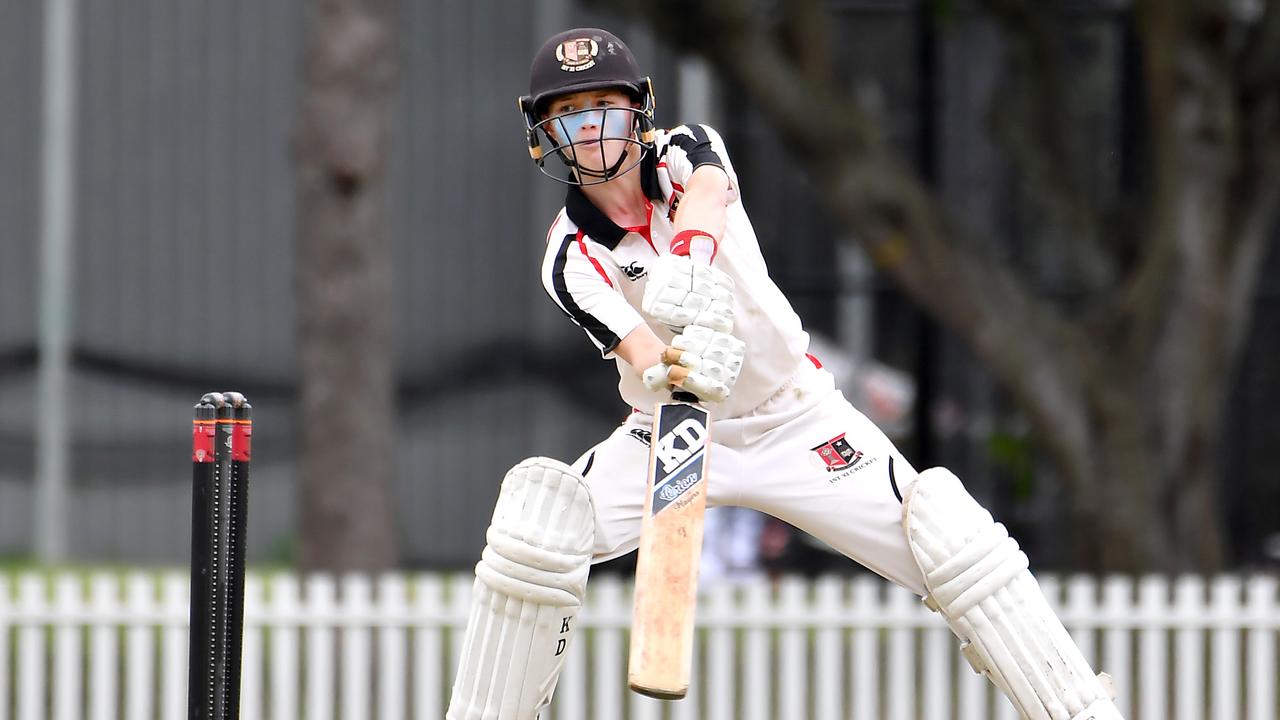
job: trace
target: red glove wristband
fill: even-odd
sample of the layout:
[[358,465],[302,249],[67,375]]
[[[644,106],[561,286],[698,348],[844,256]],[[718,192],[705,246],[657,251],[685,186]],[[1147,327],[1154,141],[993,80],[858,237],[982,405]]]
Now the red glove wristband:
[[680,231],[675,235],[671,241],[670,248],[672,254],[679,255],[687,257],[691,255],[693,239],[699,237],[705,237],[711,240],[713,248],[709,262],[714,259],[718,247],[718,243],[713,235],[703,230],[691,229]]

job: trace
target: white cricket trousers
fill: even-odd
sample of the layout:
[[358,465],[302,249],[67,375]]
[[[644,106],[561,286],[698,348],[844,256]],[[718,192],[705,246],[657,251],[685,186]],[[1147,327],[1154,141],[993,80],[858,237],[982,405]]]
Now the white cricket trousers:
[[[726,419],[712,419],[708,457],[708,504],[748,507],[772,515],[804,531],[885,578],[922,596],[926,593],[920,571],[911,554],[902,525],[902,496],[917,474],[889,439],[835,388],[833,375],[807,361],[772,397],[743,417]],[[638,547],[645,492],[652,408],[635,411],[609,437],[583,454],[573,465],[589,484],[596,517],[594,563],[629,553]]]

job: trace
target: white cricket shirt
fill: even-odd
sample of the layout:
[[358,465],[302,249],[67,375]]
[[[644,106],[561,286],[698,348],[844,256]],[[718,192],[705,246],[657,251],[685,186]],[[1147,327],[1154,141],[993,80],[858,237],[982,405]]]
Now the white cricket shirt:
[[570,185],[564,206],[549,229],[542,271],[543,286],[558,307],[583,329],[605,358],[615,359],[620,376],[619,391],[625,403],[649,413],[655,403],[670,401],[669,394],[650,391],[643,384],[640,373],[613,352],[621,340],[643,321],[668,345],[676,332],[641,312],[648,265],[659,255],[668,254],[674,231],[672,221],[686,183],[696,167],[709,163],[722,167],[729,176],[731,199],[727,207],[726,228],[712,263],[735,281],[733,304],[735,319],[733,334],[747,345],[741,375],[725,402],[708,404],[718,419],[742,416],[773,395],[805,362],[809,338],[791,304],[769,277],[756,235],[739,197],[737,178],[719,134],[702,124],[657,131],[654,152],[648,153],[638,169],[648,201],[649,224],[642,227],[621,228],[590,202],[579,187]]

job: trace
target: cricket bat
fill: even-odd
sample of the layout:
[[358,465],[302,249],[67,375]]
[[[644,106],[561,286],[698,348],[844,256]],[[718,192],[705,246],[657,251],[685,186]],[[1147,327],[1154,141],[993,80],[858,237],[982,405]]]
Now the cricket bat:
[[[658,403],[654,410],[645,504],[635,582],[628,679],[631,690],[658,699],[677,699],[685,697],[690,681],[698,570],[702,544],[707,493],[707,457],[710,415],[690,392],[675,391],[672,403]],[[682,367],[673,365],[670,377],[677,388],[688,372]]]

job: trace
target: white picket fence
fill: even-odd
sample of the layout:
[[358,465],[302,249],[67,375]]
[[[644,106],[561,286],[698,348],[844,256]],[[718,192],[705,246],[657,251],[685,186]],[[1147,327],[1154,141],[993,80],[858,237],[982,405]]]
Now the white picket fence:
[[[685,701],[659,703],[625,690],[625,659],[630,603],[629,586],[609,577],[596,578],[552,709],[542,720],[796,720],[1017,719],[1010,706],[969,670],[948,630],[912,596],[872,577],[706,587],[699,608],[700,629],[693,689]],[[242,696],[243,720],[393,720],[442,718],[469,603],[470,576],[403,575],[333,578],[251,575],[247,583]],[[178,720],[186,715],[188,582],[185,574],[0,575],[0,720],[113,720]],[[1110,578],[1041,579],[1047,593],[1089,658],[1113,675],[1128,720],[1276,720],[1280,615],[1275,577],[1211,579]]]

